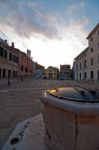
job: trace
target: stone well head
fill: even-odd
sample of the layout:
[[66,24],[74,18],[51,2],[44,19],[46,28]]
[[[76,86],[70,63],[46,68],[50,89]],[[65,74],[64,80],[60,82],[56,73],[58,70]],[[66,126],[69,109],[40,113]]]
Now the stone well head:
[[48,91],[44,93],[45,94],[41,97],[41,101],[42,101],[44,105],[42,113],[43,113],[43,117],[45,125],[45,144],[50,148],[54,150],[98,150],[99,148],[99,96],[96,91],[91,91],[83,89],[79,87],[65,87],[63,88],[55,88]]

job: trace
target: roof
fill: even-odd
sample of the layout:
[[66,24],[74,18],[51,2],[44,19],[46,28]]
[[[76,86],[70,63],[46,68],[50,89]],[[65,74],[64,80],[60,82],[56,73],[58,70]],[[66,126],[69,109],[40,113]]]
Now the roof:
[[11,46],[8,46],[7,48],[12,51],[17,53],[17,55],[20,50]]
[[35,69],[44,69],[46,68],[42,65],[36,62],[35,63]]
[[80,53],[75,59],[74,57],[74,60],[78,59],[79,55],[80,56],[87,51],[89,47],[88,47]]
[[58,68],[51,66],[49,66],[46,70],[52,69],[55,70],[60,70]]
[[88,40],[89,38],[99,27],[99,22],[95,27],[89,34],[87,37]]
[[66,65],[60,65],[60,68],[64,67],[68,68],[66,67],[70,67],[70,65],[68,64],[64,64]]

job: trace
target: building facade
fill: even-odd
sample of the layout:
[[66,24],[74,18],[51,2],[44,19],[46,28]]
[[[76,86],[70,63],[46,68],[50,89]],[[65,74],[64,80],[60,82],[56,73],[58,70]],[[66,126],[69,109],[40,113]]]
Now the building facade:
[[88,40],[88,47],[80,54],[74,59],[74,76],[75,80],[99,80],[99,24],[97,24],[97,25],[89,34],[87,38]]
[[23,80],[25,78],[29,78],[33,76],[34,68],[33,67],[34,63],[31,58],[31,51],[29,50],[27,50],[27,54],[23,52],[16,48],[15,47],[13,42],[11,47],[10,45],[9,48],[13,51],[17,52],[18,58],[18,67],[17,65],[18,69],[18,78]]
[[2,41],[4,40],[0,39],[0,79],[11,78],[16,78],[18,75],[18,67],[19,59],[18,54],[16,50],[12,50],[7,43],[7,41]]
[[45,75],[46,79],[58,79],[59,77],[59,69],[55,67],[49,66],[45,71]]
[[86,48],[83,52],[76,57],[74,61],[74,69],[73,67],[74,73],[74,79],[77,80],[84,80],[82,79],[86,80],[88,77],[87,78],[88,72],[88,48]]
[[71,70],[70,65],[60,65],[60,73],[59,78],[63,80],[66,79],[71,79]]
[[31,58],[31,51],[29,50],[27,50],[27,54],[23,52],[16,48],[15,47],[13,42],[11,46],[10,47],[6,40],[2,40],[0,37],[0,79],[6,79],[11,78],[9,79],[16,78],[21,78],[21,79],[25,78],[29,78],[33,76],[34,70],[34,63]]
[[34,70],[34,65],[33,67],[34,63],[31,59],[31,58],[28,54],[27,52],[27,54],[23,52],[19,51],[18,53],[19,57],[19,68],[18,66],[19,74],[19,78],[23,78],[21,79],[25,78],[29,78],[33,76]]
[[44,79],[45,75],[45,67],[40,64],[36,62],[34,64],[34,71],[35,69],[34,74],[34,78],[37,79]]

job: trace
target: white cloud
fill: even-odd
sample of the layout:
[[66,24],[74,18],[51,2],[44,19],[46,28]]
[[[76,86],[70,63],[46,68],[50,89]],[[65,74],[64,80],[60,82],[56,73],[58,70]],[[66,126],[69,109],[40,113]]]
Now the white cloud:
[[27,14],[23,14],[20,10],[26,7],[25,3],[19,3],[18,10],[13,11],[7,15],[5,19],[1,20],[0,21],[0,27],[3,32],[10,38],[10,41],[14,41],[16,46],[20,49],[25,51],[26,47],[32,51],[32,55],[35,61],[37,61],[43,65],[47,66],[51,65],[58,66],[58,68],[60,64],[66,64],[64,63],[70,64],[72,65],[74,57],[76,57],[80,52],[86,48],[87,44],[87,40],[85,39],[88,33],[87,32],[85,28],[88,22],[88,19],[84,16],[82,16],[79,20],[79,17],[75,19],[75,15],[82,14],[83,10],[85,6],[85,4],[83,1],[77,5],[72,5],[68,7],[66,13],[69,19],[65,21],[65,19],[61,14],[53,15],[47,13],[45,14],[42,7],[38,7],[39,5],[40,4],[32,3],[28,3],[28,8],[30,8],[32,12],[32,13],[29,17]]
[[40,62],[41,64],[46,65],[46,67],[50,65],[58,66],[58,68],[60,64],[71,64],[72,66],[73,60],[81,51],[83,51],[87,46],[87,42],[86,37],[88,33],[87,32],[85,29],[85,24],[86,26],[87,19],[83,20],[73,21],[70,25],[66,26],[62,26],[62,29],[60,26],[59,34],[60,32],[61,39],[55,39],[51,40],[41,36],[39,37],[31,37],[31,39],[25,41],[26,45],[31,48],[33,56],[34,56],[35,60]]
[[85,1],[81,1],[79,5],[80,5],[81,8],[84,8],[85,6]]
[[1,12],[6,15],[0,18],[0,23],[7,26],[12,28],[16,33],[17,34],[22,36],[23,37],[30,38],[30,37],[35,35],[36,34],[41,35],[39,34],[46,36],[48,38],[58,38],[58,33],[57,24],[58,24],[56,16],[53,15],[53,16],[46,12],[46,14],[43,7],[38,3],[33,2],[29,1],[18,1],[18,0],[14,3],[10,0],[11,3],[7,3],[7,0],[6,3],[0,3],[1,5],[1,7],[4,6],[6,7],[6,11],[4,13],[2,9]]
[[79,3],[73,4],[67,7],[65,12],[67,16],[73,19],[74,18],[75,19],[76,17],[76,19],[80,17],[81,19],[80,15],[81,17],[83,13],[85,8],[85,1],[80,1]]

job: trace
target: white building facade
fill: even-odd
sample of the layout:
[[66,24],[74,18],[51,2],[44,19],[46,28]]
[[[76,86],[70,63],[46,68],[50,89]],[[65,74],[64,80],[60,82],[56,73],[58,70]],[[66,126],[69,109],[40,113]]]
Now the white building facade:
[[88,47],[74,59],[74,79],[77,80],[99,80],[99,24],[97,24],[97,25],[90,33],[87,38],[88,40]]

